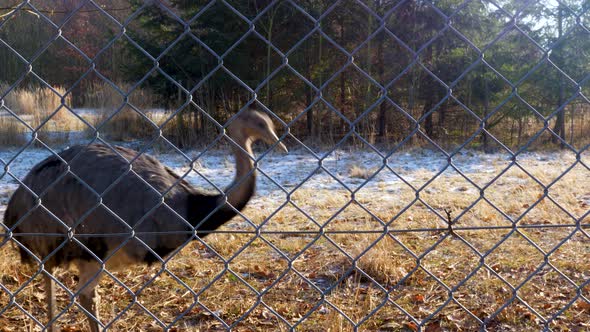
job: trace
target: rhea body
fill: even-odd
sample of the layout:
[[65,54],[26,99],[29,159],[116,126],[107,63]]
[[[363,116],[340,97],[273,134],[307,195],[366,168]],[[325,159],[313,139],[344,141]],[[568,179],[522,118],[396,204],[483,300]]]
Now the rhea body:
[[[49,275],[56,267],[76,265],[79,271],[78,282],[79,301],[89,317],[91,332],[101,331],[103,326],[99,323],[97,286],[102,273],[101,264],[108,270],[114,270],[134,264],[155,262],[179,248],[196,235],[202,238],[228,221],[244,208],[254,193],[256,179],[251,145],[258,140],[286,149],[275,134],[272,122],[266,114],[250,110],[238,115],[226,130],[233,142],[232,146],[236,163],[236,177],[223,194],[208,195],[195,188],[153,157],[122,147],[111,148],[103,145],[74,146],[58,154],[66,163],[53,155],[35,166],[22,181],[34,194],[21,185],[12,196],[5,211],[4,224],[12,231],[14,240],[18,241],[22,261],[39,264],[43,261],[49,316],[48,331],[54,331],[56,315],[55,283]],[[41,206],[37,206],[35,195],[40,198]]]

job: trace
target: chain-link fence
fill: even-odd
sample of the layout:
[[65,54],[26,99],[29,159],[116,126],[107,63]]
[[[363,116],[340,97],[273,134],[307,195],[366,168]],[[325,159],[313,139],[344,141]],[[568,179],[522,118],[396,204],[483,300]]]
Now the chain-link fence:
[[[318,1],[69,1],[64,2],[10,1],[0,4],[0,114],[2,233],[0,244],[0,331],[41,330],[151,330],[321,331],[326,330],[438,331],[443,330],[588,330],[590,318],[590,190],[588,96],[589,5],[583,1],[394,1],[382,0]],[[251,151],[254,140],[264,140],[268,145]],[[279,154],[284,142],[291,154]],[[236,163],[225,153],[233,149]],[[204,186],[211,194],[195,192]]]

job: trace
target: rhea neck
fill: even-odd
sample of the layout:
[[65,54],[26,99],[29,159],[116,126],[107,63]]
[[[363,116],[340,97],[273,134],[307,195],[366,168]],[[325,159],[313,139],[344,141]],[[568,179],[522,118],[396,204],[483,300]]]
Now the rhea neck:
[[[232,138],[236,144],[231,144],[236,164],[236,172],[234,180],[232,182],[225,190],[227,197],[227,202],[234,208],[238,210],[242,210],[255,192],[256,178],[255,170],[253,159],[252,146],[253,140],[249,137],[239,134],[237,135],[232,135]],[[220,198],[224,201],[225,197]]]
[[228,221],[244,208],[253,195],[255,190],[256,176],[254,170],[254,163],[251,158],[252,154],[252,147],[253,140],[240,134],[230,135],[235,144],[231,144],[236,163],[236,172],[235,177],[231,184],[224,191],[225,195],[208,196],[208,200],[202,195],[197,194],[189,195],[188,202],[188,213],[191,224],[197,227],[200,232],[200,237],[206,236],[212,231],[220,227]]

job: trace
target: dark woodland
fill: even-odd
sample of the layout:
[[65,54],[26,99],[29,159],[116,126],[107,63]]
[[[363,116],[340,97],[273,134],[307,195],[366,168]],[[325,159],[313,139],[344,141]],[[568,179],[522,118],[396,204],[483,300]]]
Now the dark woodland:
[[[161,126],[168,139],[181,147],[209,141],[219,133],[219,126],[240,109],[253,107],[275,113],[290,129],[290,135],[310,145],[340,144],[384,146],[389,149],[402,145],[470,147],[485,150],[584,147],[589,141],[590,2],[581,0],[537,1],[510,0],[492,1],[308,0],[291,2],[266,0],[221,2],[174,0],[158,3],[135,0],[47,0],[23,5],[18,1],[4,1],[0,13],[0,82],[17,87],[48,85],[65,87],[74,107],[93,107],[89,87],[98,82],[119,87],[122,81],[130,84],[121,87],[115,109],[131,102],[136,89],[149,89],[156,97],[156,107],[169,109],[176,118]],[[181,134],[190,130],[194,135]]]

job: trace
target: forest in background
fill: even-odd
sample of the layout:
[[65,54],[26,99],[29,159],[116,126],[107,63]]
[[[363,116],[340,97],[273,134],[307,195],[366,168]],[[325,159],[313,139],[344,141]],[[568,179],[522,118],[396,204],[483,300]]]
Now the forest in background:
[[[212,1],[169,0],[158,4],[136,0],[59,0],[31,1],[28,5],[15,0],[0,4],[0,94],[6,101],[19,90],[30,90],[49,85],[66,94],[65,101],[73,108],[121,110],[116,116],[100,118],[110,123],[127,120],[118,130],[129,128],[129,119],[139,124],[120,139],[143,139],[159,132],[139,113],[156,107],[178,112],[172,120],[157,122],[167,139],[182,147],[210,141],[220,132],[209,117],[223,124],[234,113],[254,101],[258,109],[268,109],[289,125],[290,134],[307,144],[333,144],[344,139],[346,144],[363,145],[362,140],[391,149],[399,144],[457,146],[468,142],[466,146],[495,152],[503,145],[512,149],[557,148],[569,145],[582,150],[590,141],[590,31],[590,2],[582,0],[538,1],[512,0],[490,1],[317,0],[287,1],[254,0]],[[6,102],[1,112],[5,115],[20,114]],[[44,110],[49,117],[54,109]]]

